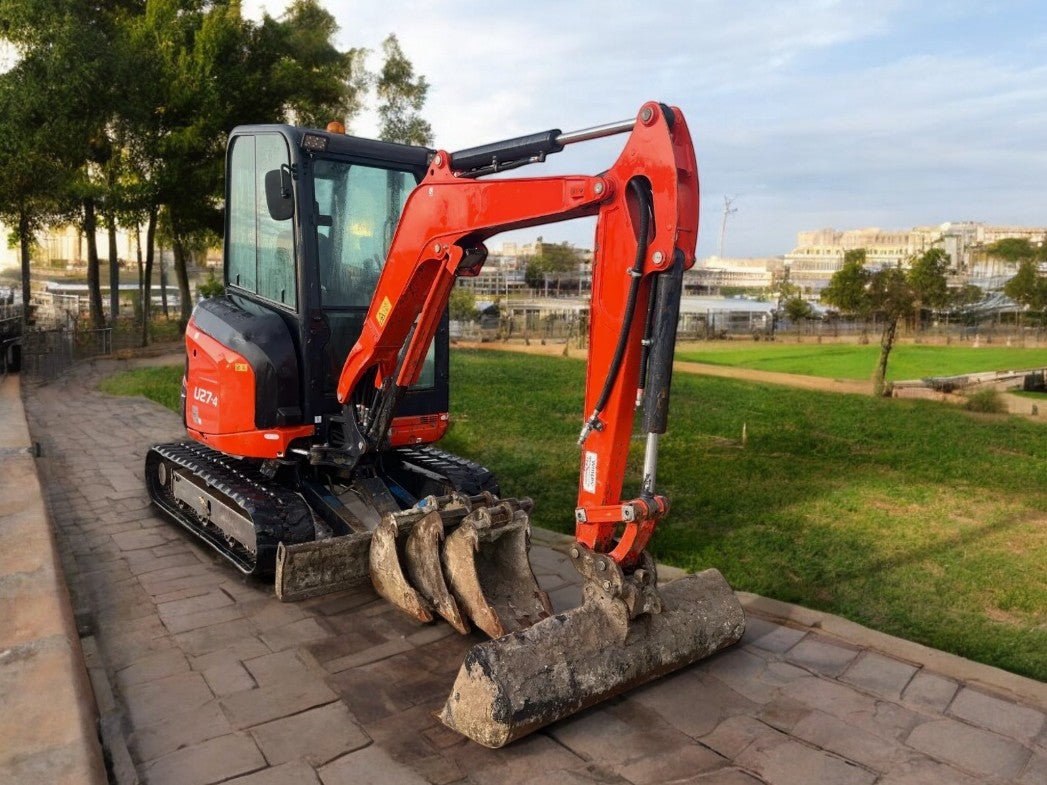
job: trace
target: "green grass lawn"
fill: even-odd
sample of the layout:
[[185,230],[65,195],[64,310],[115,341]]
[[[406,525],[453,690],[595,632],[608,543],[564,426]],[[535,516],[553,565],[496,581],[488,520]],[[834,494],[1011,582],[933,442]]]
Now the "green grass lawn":
[[[879,355],[878,336],[872,336],[869,345],[777,342],[708,342],[694,349],[692,344],[677,351],[676,359],[768,371],[844,379],[870,379]],[[902,343],[895,346],[889,358],[887,378],[891,380],[903,380],[988,371],[1026,369],[1047,366],[1047,349],[1031,349],[989,345],[977,347]]]
[[175,366],[160,366],[140,368],[133,371],[116,375],[105,379],[100,386],[103,392],[114,395],[140,395],[157,402],[175,411],[179,411],[181,382],[183,374],[183,365]]
[[[775,386],[676,374],[669,433],[662,439],[658,488],[671,499],[672,510],[655,535],[651,549],[660,560],[691,570],[717,566],[736,588],[836,613],[882,631],[1047,681],[1047,439],[1042,425],[1005,415],[980,415],[932,402],[817,393]],[[528,495],[535,499],[534,524],[566,532],[572,531],[579,457],[575,441],[581,421],[583,364],[572,359],[455,350],[452,354],[452,428],[441,446],[485,463],[500,475],[504,495]],[[636,492],[642,445],[638,440],[628,462],[633,479],[626,493]],[[180,367],[166,372],[176,402]],[[749,439],[740,443],[743,424]]]

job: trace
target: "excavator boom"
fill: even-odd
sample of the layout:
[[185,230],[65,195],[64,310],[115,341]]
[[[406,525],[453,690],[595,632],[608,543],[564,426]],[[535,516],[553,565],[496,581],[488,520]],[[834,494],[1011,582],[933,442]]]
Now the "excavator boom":
[[[357,412],[346,412],[346,422],[360,426],[346,444],[358,456],[381,447],[399,396],[415,382],[457,276],[478,274],[487,255],[482,242],[500,232],[586,216],[597,216],[586,387],[586,422],[579,442],[583,449],[576,516],[578,541],[626,566],[635,565],[659,518],[667,512],[668,502],[653,493],[653,454],[648,455],[647,497],[623,502],[620,498],[638,388],[650,380],[645,423],[650,433],[664,433],[681,273],[694,264],[698,217],[698,178],[692,143],[681,111],[653,102],[642,107],[636,119],[566,135],[546,136],[548,149],[613,133],[629,132],[629,139],[615,164],[601,175],[482,181],[462,174],[515,149],[510,143],[464,154],[436,153],[425,177],[406,203],[360,337],[345,361],[338,383],[338,397],[344,404],[372,369],[377,371],[378,394],[361,422]],[[516,145],[527,155],[533,150],[535,135]],[[616,528],[625,527],[614,547]]]

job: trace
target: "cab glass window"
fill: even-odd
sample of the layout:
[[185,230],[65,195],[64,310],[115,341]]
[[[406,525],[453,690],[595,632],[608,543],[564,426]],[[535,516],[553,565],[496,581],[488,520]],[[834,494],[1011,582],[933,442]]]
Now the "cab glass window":
[[[370,305],[398,223],[406,201],[416,182],[413,173],[321,159],[314,164],[315,211],[321,298],[332,332],[332,338],[329,344],[332,378],[336,378],[346,353],[360,335],[366,310]],[[435,349],[431,344],[416,387],[432,387],[435,383]]]
[[411,173],[328,160],[317,160],[314,167],[321,294],[325,307],[367,307],[371,300],[405,202],[416,182]]
[[265,173],[289,164],[288,148],[282,137],[275,134],[254,135],[234,138],[229,167],[230,184],[228,206],[229,224],[227,233],[229,284],[294,309],[297,305],[293,220],[276,221],[269,215],[265,192]]

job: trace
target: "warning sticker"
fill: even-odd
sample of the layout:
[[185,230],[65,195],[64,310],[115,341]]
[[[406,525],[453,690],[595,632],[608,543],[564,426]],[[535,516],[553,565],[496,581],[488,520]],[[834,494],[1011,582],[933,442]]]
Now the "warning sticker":
[[598,459],[597,452],[586,451],[584,455],[582,484],[585,492],[592,493],[596,493],[596,486]]
[[379,326],[383,326],[392,308],[392,303],[386,295],[383,300],[376,315],[376,320]]

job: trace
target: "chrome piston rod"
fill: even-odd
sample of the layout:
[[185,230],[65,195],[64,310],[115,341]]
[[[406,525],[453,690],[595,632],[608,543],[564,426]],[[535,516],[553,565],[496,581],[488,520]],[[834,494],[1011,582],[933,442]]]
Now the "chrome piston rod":
[[643,469],[642,496],[653,496],[655,489],[660,433],[648,433],[647,435]]
[[588,141],[618,134],[632,132],[636,121],[633,117],[629,119],[613,122],[575,131],[562,133],[555,138],[556,143],[565,146],[571,144]]

